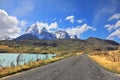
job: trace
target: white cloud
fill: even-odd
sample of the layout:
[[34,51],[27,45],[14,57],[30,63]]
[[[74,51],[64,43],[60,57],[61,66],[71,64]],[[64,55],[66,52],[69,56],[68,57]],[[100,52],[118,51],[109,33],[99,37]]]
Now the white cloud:
[[44,28],[46,28],[49,32],[51,29],[55,29],[59,27],[58,26],[57,22],[54,22],[49,25],[48,23],[38,22],[34,24],[32,26],[36,25],[37,23],[37,25],[39,29],[40,30]]
[[97,29],[86,24],[81,25],[83,26],[77,26],[73,28],[67,28],[66,31],[71,35],[77,35],[80,39],[80,35],[85,32],[89,30],[91,30],[95,31]]
[[118,19],[120,19],[120,13],[117,13],[115,14],[108,19],[108,21]]
[[83,19],[80,19],[75,22],[82,23],[83,21]]
[[[114,39],[114,37],[116,37],[120,38],[120,20],[116,20],[118,21],[114,24],[108,24],[104,26],[108,29],[106,30],[112,31],[110,30],[114,30],[115,31],[111,33],[107,38],[108,39]],[[120,18],[120,14],[116,13],[118,14],[115,14],[108,19],[108,21],[116,19],[119,19]]]
[[115,31],[108,36],[107,39],[113,39],[115,37],[119,37],[120,39],[120,29],[119,29]]
[[108,31],[111,31],[114,27],[114,25],[108,24],[106,26],[105,24],[105,29],[106,27]]
[[51,29],[56,29],[58,26],[57,22],[53,22],[55,23],[52,23],[46,28]]
[[120,27],[120,20],[118,20],[115,25],[116,28]]
[[6,11],[2,10],[0,10],[0,37],[7,36],[5,37],[17,38],[15,37],[19,36],[19,31],[20,33],[21,28],[17,27],[19,22],[19,21],[16,17],[8,15]]
[[74,21],[74,16],[72,14],[71,16],[67,16],[65,20],[68,20],[72,23],[74,23],[75,19]]
[[108,31],[109,29],[109,31],[118,29],[120,26],[120,21],[119,19],[116,23],[111,25],[112,24],[109,24],[105,25],[105,29],[106,27]]

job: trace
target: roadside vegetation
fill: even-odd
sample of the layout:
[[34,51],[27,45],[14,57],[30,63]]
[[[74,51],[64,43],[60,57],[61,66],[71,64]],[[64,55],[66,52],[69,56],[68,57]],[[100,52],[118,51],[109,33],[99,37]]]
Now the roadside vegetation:
[[[19,54],[16,60],[17,61],[16,65],[18,66],[15,66],[15,65],[11,63],[11,66],[5,67],[0,68],[0,78],[13,74],[24,71],[38,67],[42,66],[43,65],[44,65],[57,61],[68,57],[82,54],[82,52],[80,53],[76,53],[75,55],[75,53],[63,54],[65,55],[61,54],[63,55],[58,55],[55,57],[48,59],[46,57],[46,60],[42,60],[38,58],[39,59],[35,59],[37,60],[35,61],[30,60],[29,62],[24,64],[25,65],[19,65],[19,64],[22,60],[21,54],[20,56]],[[2,63],[2,60],[1,61]]]
[[104,67],[104,68],[113,72],[118,73],[120,74],[120,50],[116,50],[114,51],[95,51],[91,53],[90,54],[89,56],[95,61],[99,64],[100,64],[100,66]]

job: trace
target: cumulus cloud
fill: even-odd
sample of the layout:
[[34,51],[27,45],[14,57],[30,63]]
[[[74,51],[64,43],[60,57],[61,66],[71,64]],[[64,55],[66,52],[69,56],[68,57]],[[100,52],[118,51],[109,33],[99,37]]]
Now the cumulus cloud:
[[105,28],[107,28],[107,30],[112,31],[110,30],[115,30],[119,28],[120,28],[120,20],[119,20],[114,24],[109,24],[105,25]]
[[78,19],[80,20],[76,20],[76,22],[81,23],[83,22],[83,19]]
[[51,29],[56,29],[58,26],[57,22],[53,22],[55,23],[52,23],[46,28]]
[[57,22],[54,22],[49,25],[48,23],[38,22],[34,24],[31,26],[35,26],[37,23],[37,25],[39,29],[40,30],[44,28],[45,28],[49,31],[51,31],[51,29],[55,29],[59,27],[58,26]]
[[115,14],[108,19],[108,21],[115,20],[116,19],[120,19],[120,13],[117,13]]
[[105,29],[106,27],[108,31],[111,31],[114,27],[114,25],[108,24],[106,26],[105,24]]
[[119,29],[115,31],[108,36],[107,39],[113,39],[115,37],[119,37],[120,39],[120,29]]
[[68,20],[72,23],[74,23],[75,19],[74,21],[74,16],[72,14],[71,16],[67,16],[65,20]]
[[120,27],[120,20],[118,20],[115,25],[117,28]]
[[8,15],[8,13],[6,11],[2,10],[0,10],[0,37],[7,36],[5,37],[17,38],[15,37],[19,36],[19,32],[21,31],[21,28],[17,27],[19,22],[19,21],[16,17]]
[[80,39],[80,35],[85,32],[89,30],[91,30],[95,31],[97,29],[86,24],[81,25],[83,26],[77,26],[73,28],[67,28],[66,31],[71,35],[77,35]]
[[[120,20],[119,20],[120,19],[120,13],[119,14],[118,13],[115,14],[108,19],[108,21],[115,20],[116,19],[117,20],[115,24],[107,24],[107,25],[105,25],[105,28],[107,28],[108,31],[115,31],[108,35],[107,39],[114,39],[114,37],[117,37],[120,38]],[[117,19],[118,19],[118,20]]]

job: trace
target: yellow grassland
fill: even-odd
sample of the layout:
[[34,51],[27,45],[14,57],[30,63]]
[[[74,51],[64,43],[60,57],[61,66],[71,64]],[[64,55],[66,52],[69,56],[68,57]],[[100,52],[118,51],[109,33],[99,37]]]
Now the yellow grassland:
[[116,50],[114,51],[108,51],[96,52],[92,52],[89,56],[101,66],[108,70],[112,71],[113,72],[120,73],[120,50]]

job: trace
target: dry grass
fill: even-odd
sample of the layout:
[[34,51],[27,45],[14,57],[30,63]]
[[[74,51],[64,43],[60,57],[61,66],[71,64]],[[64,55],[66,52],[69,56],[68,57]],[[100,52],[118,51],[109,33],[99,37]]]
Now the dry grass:
[[0,52],[4,51],[2,52],[7,52],[10,51],[8,52],[14,51],[14,49],[5,45],[0,45]]
[[76,56],[83,54],[83,52],[78,52],[77,51]]
[[[88,55],[99,64],[106,69],[112,71],[113,72],[120,73],[120,51],[118,50],[114,51],[102,52],[101,51],[101,55],[99,51],[98,53],[100,54],[96,54],[92,53],[91,55]],[[96,51],[96,53],[97,53],[97,52]]]

